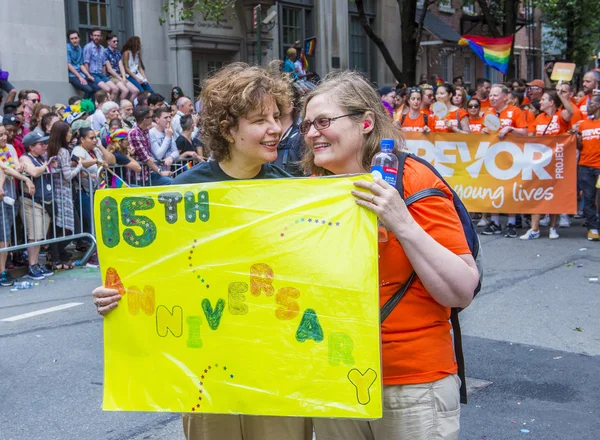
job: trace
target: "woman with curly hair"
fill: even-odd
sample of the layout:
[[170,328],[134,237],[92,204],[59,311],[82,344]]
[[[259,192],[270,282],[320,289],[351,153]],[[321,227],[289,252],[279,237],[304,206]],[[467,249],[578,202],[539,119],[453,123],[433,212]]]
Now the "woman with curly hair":
[[[285,178],[291,176],[271,163],[277,158],[277,147],[282,131],[280,119],[283,113],[291,109],[292,93],[289,82],[282,77],[274,63],[268,69],[239,62],[228,65],[205,82],[202,94],[204,107],[201,128],[203,145],[212,153],[213,161],[202,162],[173,180],[173,185],[247,179]],[[282,417],[268,417],[208,414],[183,414],[184,432],[188,440],[234,440],[251,439],[274,440],[303,440],[312,438],[311,423],[302,418]],[[92,293],[99,314],[104,315],[116,307],[121,298],[116,290],[99,287]]]

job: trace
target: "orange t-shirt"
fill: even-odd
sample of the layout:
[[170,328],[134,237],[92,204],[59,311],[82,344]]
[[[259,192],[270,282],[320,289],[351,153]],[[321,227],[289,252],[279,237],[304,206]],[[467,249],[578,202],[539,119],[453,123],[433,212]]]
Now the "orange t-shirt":
[[561,112],[556,112],[556,114],[551,117],[542,111],[529,126],[527,131],[530,133],[535,133],[535,136],[552,135],[557,135],[565,133],[569,130],[569,123],[562,118]]
[[460,128],[459,121],[463,119],[464,117],[468,117],[468,112],[464,109],[460,108],[455,111],[449,112],[447,117],[444,119],[439,119],[433,114],[430,115],[429,121],[429,125],[432,132],[452,132],[452,130],[446,126],[446,121],[450,121],[452,126]]
[[[405,296],[382,325],[383,382],[387,385],[400,384],[412,384],[432,382],[457,372],[449,321],[450,309],[439,304],[425,289],[417,276],[410,286]],[[452,201],[452,195],[444,183],[425,166],[413,160],[406,160],[403,178],[405,197],[427,188],[438,188],[445,192],[448,198],[432,197],[426,198],[412,205],[408,208],[415,221],[435,240],[456,255],[471,254],[462,227]],[[379,243],[379,260],[380,306],[384,305],[409,277],[413,269],[398,240],[390,232],[388,241]]]
[[485,127],[483,123],[484,122],[484,118],[485,117],[481,116],[477,118],[473,118],[469,116],[469,122],[470,132],[473,133],[481,133],[483,129]]
[[522,102],[522,105],[527,105],[531,104],[531,102],[529,98],[525,95]]
[[[492,107],[488,96],[488,99],[484,100],[480,100],[481,110],[484,111]],[[476,98],[476,95],[475,96]]]
[[577,105],[577,106],[581,113],[583,119],[587,119],[588,118],[587,107],[590,97],[588,96],[583,96],[585,97],[581,98]]
[[526,118],[522,110],[515,106],[508,105],[504,110],[498,113],[495,109],[491,108],[485,113],[495,114],[500,120],[501,124],[501,128],[507,127],[522,128],[527,128],[527,123]]
[[579,159],[579,165],[597,168],[600,168],[600,120],[596,121],[594,120],[583,120],[579,126],[578,130],[581,134],[582,146]]
[[[583,120],[584,118],[582,113],[576,105],[573,105],[573,114],[569,122],[569,129],[573,128],[573,125],[577,124],[578,122]],[[561,106],[561,110],[562,112],[562,108]]]
[[535,115],[531,111],[526,109],[522,109],[522,111],[525,116],[527,127],[535,120]]
[[[410,114],[406,114],[403,121],[401,126],[403,131],[410,131],[423,132],[426,125],[425,122],[425,118],[423,113],[420,113],[418,118],[414,119],[410,118]],[[428,123],[430,118],[428,114]]]
[[393,117],[394,121],[400,121],[403,114],[403,113],[405,106],[406,105],[402,104],[394,111],[394,113]]

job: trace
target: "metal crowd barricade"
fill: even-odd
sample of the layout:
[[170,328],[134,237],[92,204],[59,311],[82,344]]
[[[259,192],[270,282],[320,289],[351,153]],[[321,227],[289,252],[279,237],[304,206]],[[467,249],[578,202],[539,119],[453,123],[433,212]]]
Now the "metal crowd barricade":
[[[17,196],[12,209],[7,208],[8,203],[4,201],[0,202],[0,211],[4,220],[9,214],[12,222],[10,245],[1,249],[0,252],[9,252],[21,250],[34,246],[42,246],[64,241],[70,241],[82,239],[86,239],[92,244],[80,260],[84,265],[96,249],[96,240],[94,231],[93,210],[93,191],[86,192],[89,197],[89,205],[83,202],[84,187],[82,181],[87,180],[88,188],[94,188],[92,175],[84,168],[80,175],[70,180],[68,185],[63,185],[65,178],[57,179],[59,185],[55,185],[54,176],[62,171],[58,169],[43,173],[40,180],[34,179],[30,177],[33,182],[45,182],[44,176],[50,176],[49,183],[51,187],[52,199],[47,201],[43,190],[41,200],[29,196],[26,186],[23,181],[19,181]],[[73,221],[74,229],[68,233],[65,227],[65,205],[63,197],[56,197],[57,190],[64,194],[72,194],[73,200]],[[33,237],[28,236],[25,206],[25,198],[31,199],[31,217]],[[37,219],[36,204],[41,205],[42,229],[46,232],[42,240],[34,239],[40,235],[36,229],[40,219]],[[58,214],[57,202],[61,205],[62,222],[62,233],[57,233],[56,219]],[[89,209],[90,219],[89,231],[85,232],[83,212],[84,209]],[[46,206],[51,204],[51,225],[47,224],[46,217]],[[7,177],[7,184],[15,185],[14,179]]]
[[[140,164],[142,170],[138,172],[126,165],[111,165],[107,170],[102,167],[98,169],[98,182],[102,181],[106,182],[106,188],[112,188],[112,184],[113,176],[116,176],[124,182],[128,187],[140,187],[153,186],[152,177],[152,171],[146,164]],[[170,168],[173,173],[173,178],[188,170],[187,164],[194,166],[201,161],[197,159],[184,159],[175,161]],[[156,165],[162,170],[164,166]]]

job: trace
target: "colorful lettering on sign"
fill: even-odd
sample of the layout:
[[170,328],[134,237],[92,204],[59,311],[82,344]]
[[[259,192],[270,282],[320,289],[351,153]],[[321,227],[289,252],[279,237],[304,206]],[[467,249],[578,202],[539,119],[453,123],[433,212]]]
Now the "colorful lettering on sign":
[[192,348],[202,348],[203,344],[201,337],[200,339],[201,321],[201,316],[187,316],[186,321],[188,328],[188,338],[186,342],[187,347]]
[[322,342],[324,338],[323,334],[323,330],[319,322],[318,317],[316,313],[313,309],[306,309],[303,316],[296,333],[296,340],[299,342],[304,342],[309,339],[312,339],[316,342]]
[[294,300],[300,298],[300,291],[294,288],[290,287],[283,287],[277,291],[276,296],[276,303],[282,306],[277,308],[276,313],[277,318],[281,320],[290,320],[295,318],[298,314],[300,309],[298,302]]
[[213,330],[217,329],[220,323],[223,312],[225,308],[225,299],[218,299],[215,308],[213,309],[209,300],[205,298],[202,301],[202,308],[205,314],[209,327]]
[[364,405],[368,404],[371,400],[370,393],[370,388],[373,384],[377,378],[377,373],[373,369],[369,368],[363,373],[356,369],[350,370],[347,377],[351,384],[355,386],[356,392],[357,400],[359,404]]
[[267,264],[261,263],[253,264],[250,269],[250,278],[251,292],[253,296],[259,296],[262,291],[264,290],[266,296],[272,296],[274,292],[274,288],[272,284],[274,276],[273,270]]
[[136,286],[130,286],[127,290],[127,301],[129,313],[134,316],[138,315],[140,307],[146,315],[150,315],[154,314],[155,306],[155,289],[151,286],[145,286],[143,292],[139,290]]
[[248,284],[243,282],[235,282],[229,284],[228,289],[228,295],[229,303],[228,308],[229,312],[233,315],[244,315],[248,313],[248,306],[244,303],[246,299],[245,294],[248,290]]
[[[113,248],[120,244],[121,236],[128,245],[139,248],[147,247],[154,242],[157,236],[156,223],[147,216],[139,215],[138,211],[149,211],[155,208],[155,199],[149,196],[129,197],[123,198],[119,207],[114,197],[107,196],[100,201],[100,223],[102,242],[107,248]],[[175,224],[179,219],[178,206],[183,200],[186,220],[190,223],[197,221],[207,222],[210,218],[209,205],[209,196],[207,191],[201,191],[196,195],[189,191],[184,194],[173,192],[160,193],[157,198],[158,202],[164,206],[166,223]],[[120,231],[121,223],[126,228],[121,235]]]
[[170,310],[165,306],[161,305],[156,308],[156,326],[157,334],[161,337],[165,337],[170,333],[177,338],[181,337],[183,330],[183,309],[179,306],[175,306]]
[[[121,203],[121,216],[123,224],[130,226],[123,231],[123,238],[128,244],[134,247],[140,248],[149,246],[156,238],[157,233],[155,224],[148,216],[138,215],[136,211],[143,211],[152,209],[155,205],[154,201],[151,197],[141,196],[137,197],[124,197]],[[142,233],[138,235],[132,227],[136,227],[141,229]]]
[[328,339],[329,343],[328,348],[329,364],[336,367],[342,363],[346,366],[352,366],[355,362],[352,352],[354,348],[354,343],[351,337],[345,333],[331,333]]
[[100,213],[101,235],[104,245],[112,249],[120,243],[120,231],[119,222],[118,205],[116,201],[113,197],[106,197],[102,199],[100,206]]

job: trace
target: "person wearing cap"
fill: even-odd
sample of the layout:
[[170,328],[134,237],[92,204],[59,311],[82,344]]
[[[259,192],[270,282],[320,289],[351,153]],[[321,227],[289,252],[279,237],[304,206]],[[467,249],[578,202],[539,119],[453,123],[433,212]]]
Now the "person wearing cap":
[[531,101],[535,100],[540,101],[544,93],[545,87],[545,82],[540,79],[536,79],[526,84],[527,88],[527,95],[530,100]]
[[[53,195],[52,190],[52,177],[47,171],[49,163],[43,158],[46,153],[49,136],[36,132],[30,132],[23,139],[23,144],[28,152],[19,159],[24,166],[24,171],[34,179],[35,191],[33,195],[24,194],[21,216],[25,219],[26,232],[28,241],[41,241],[45,239],[50,225],[51,217],[46,210],[52,206]],[[27,277],[37,281],[53,275],[54,273],[43,265],[40,265],[38,260],[40,251],[40,245],[28,248],[28,257],[29,269]],[[56,160],[53,165],[56,166]]]
[[[0,249],[4,248],[10,245],[10,241],[15,221],[15,215],[14,204],[17,197],[16,188],[13,181],[6,178],[8,176],[22,181],[26,184],[26,189],[31,195],[36,191],[32,181],[28,177],[21,174],[23,170],[23,166],[19,162],[16,152],[12,146],[7,143],[8,139],[6,127],[0,123]],[[3,251],[0,255],[0,285],[5,287],[14,285],[14,280],[6,269],[6,264],[8,253]]]
[[14,114],[5,114],[2,122],[6,129],[8,138],[7,143],[13,146],[16,152],[17,157],[21,157],[25,152],[25,148],[23,147],[22,140],[19,138],[21,122]]

